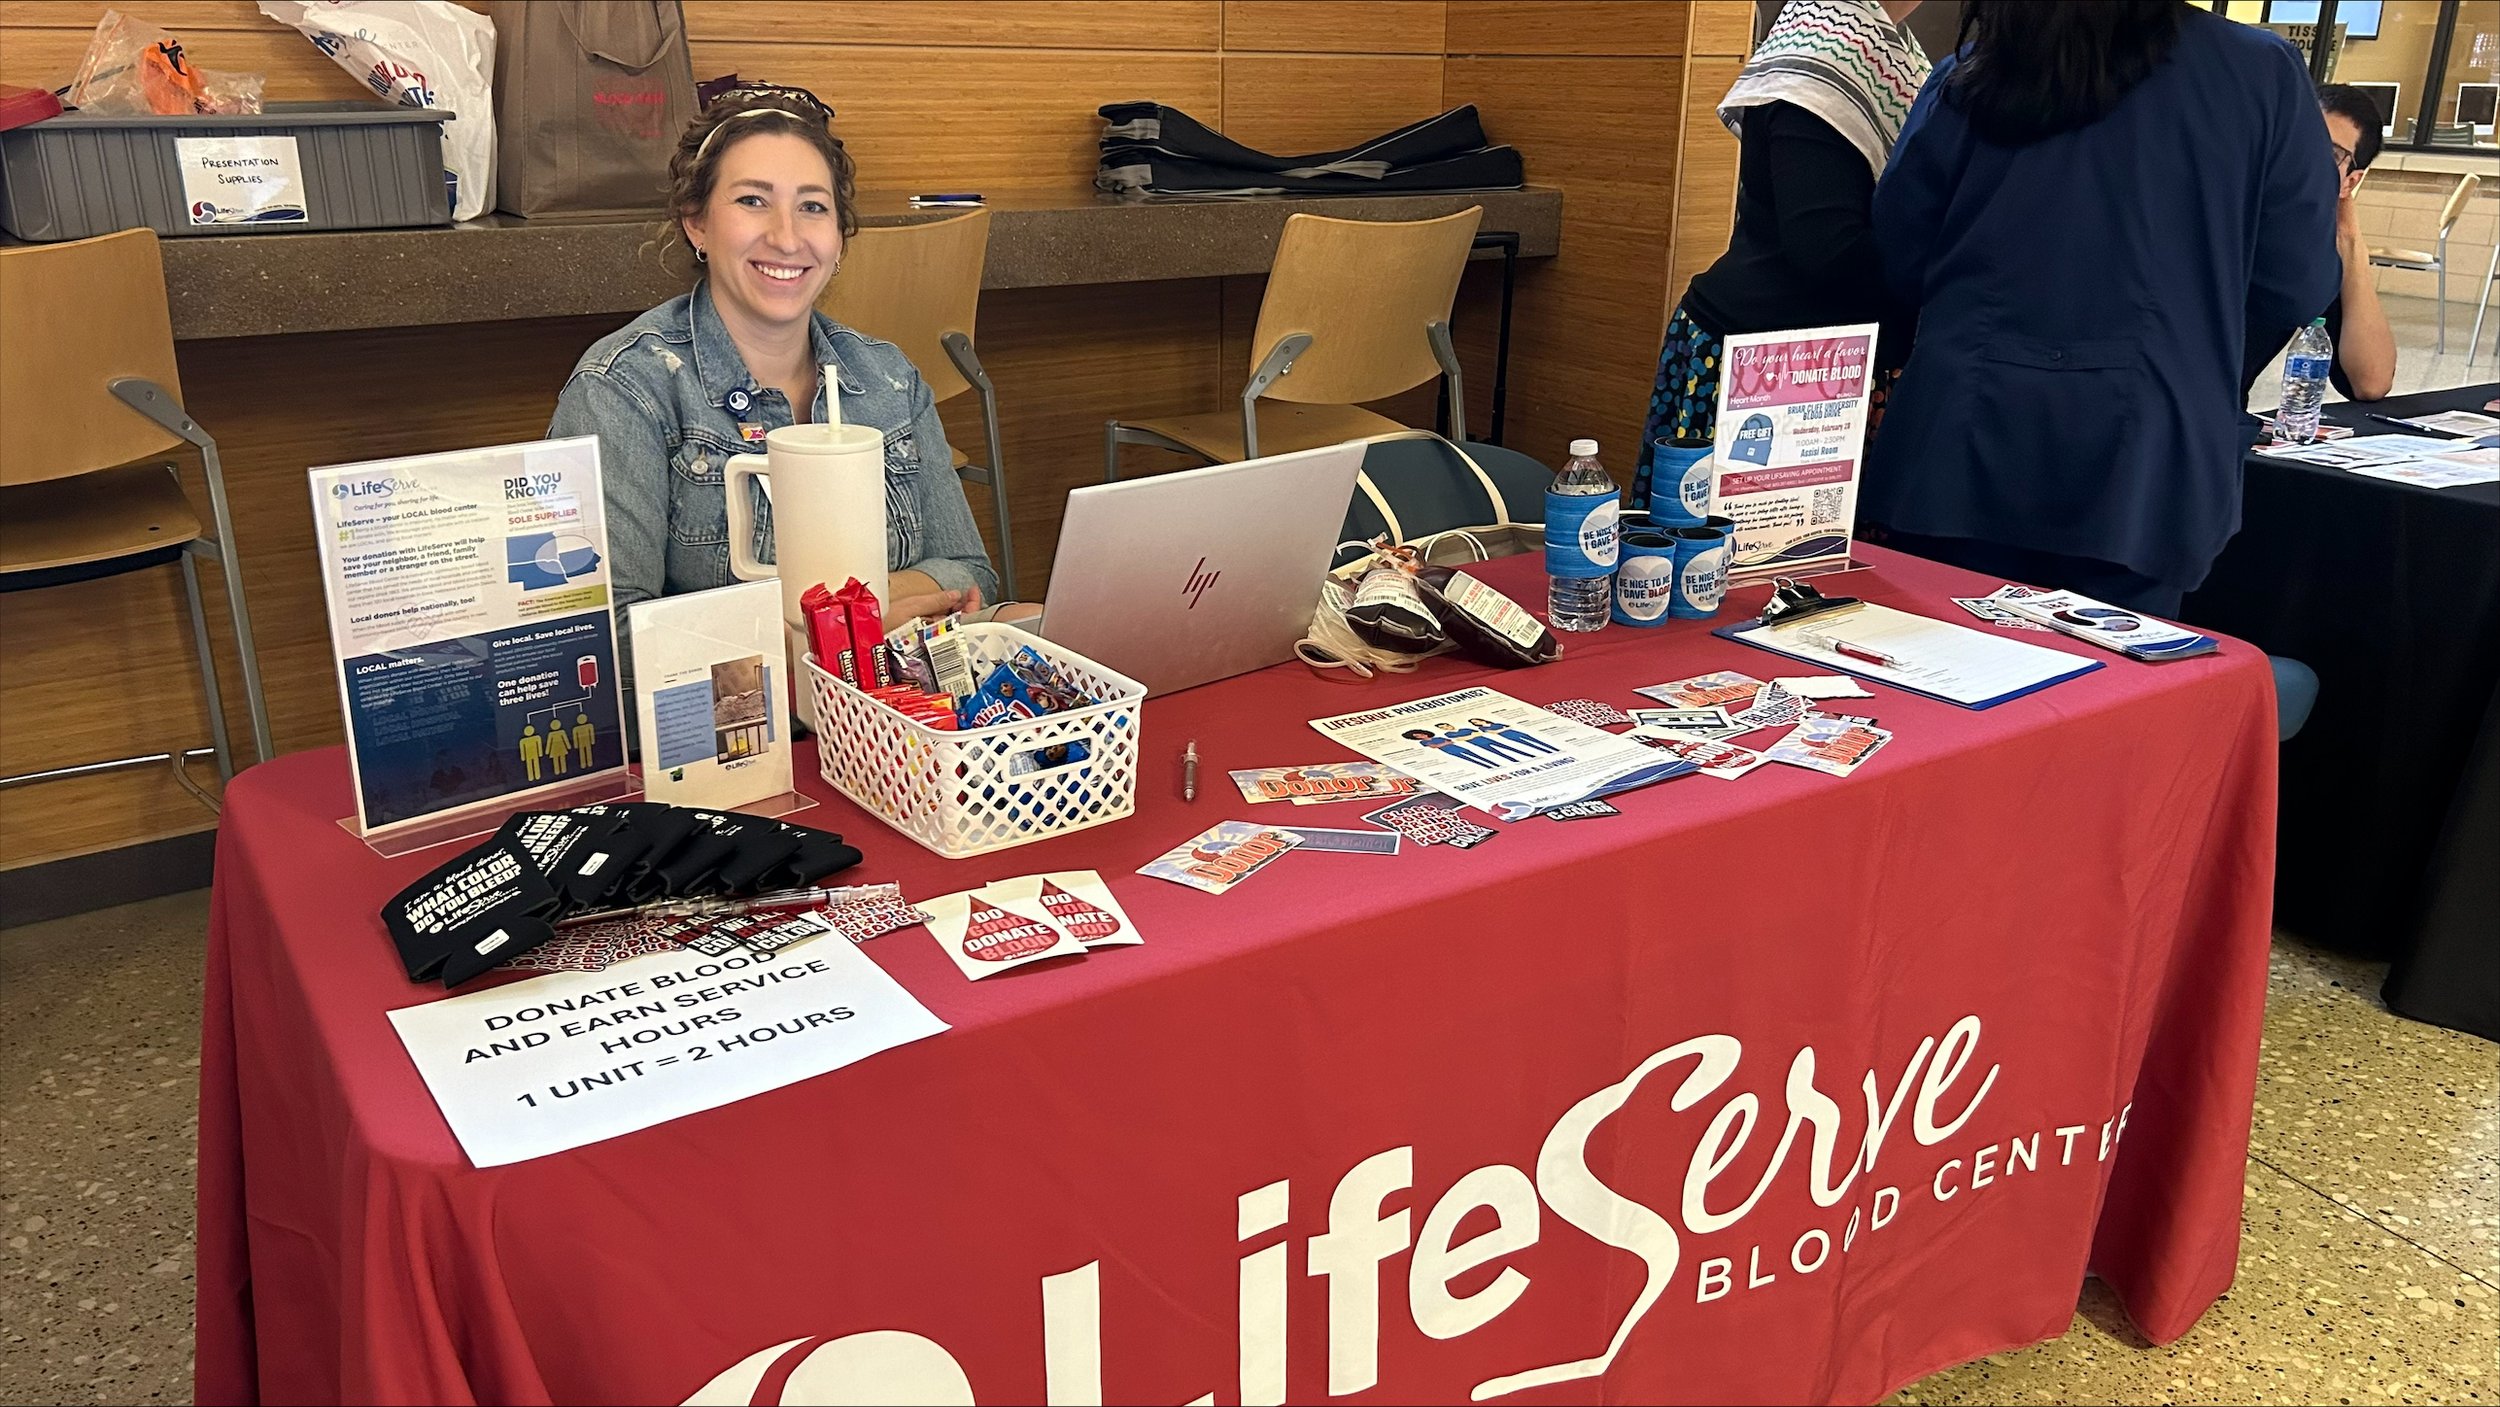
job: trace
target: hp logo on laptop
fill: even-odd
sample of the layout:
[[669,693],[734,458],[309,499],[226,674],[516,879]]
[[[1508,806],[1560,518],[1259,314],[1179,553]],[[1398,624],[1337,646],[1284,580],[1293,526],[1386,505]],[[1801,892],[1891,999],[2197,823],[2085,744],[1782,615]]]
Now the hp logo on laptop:
[[1221,571],[1209,572],[1205,570],[1207,560],[1203,555],[1193,568],[1188,581],[1183,588],[1184,594],[1189,596],[1189,609],[1193,610],[1205,593],[1215,585],[1221,575]]

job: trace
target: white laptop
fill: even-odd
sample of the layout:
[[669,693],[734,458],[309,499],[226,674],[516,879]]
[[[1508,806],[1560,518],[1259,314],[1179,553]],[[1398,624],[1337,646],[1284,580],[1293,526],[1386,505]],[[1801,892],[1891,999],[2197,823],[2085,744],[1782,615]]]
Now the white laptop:
[[1306,634],[1362,464],[1365,443],[1348,444],[1075,489],[1068,496],[1039,634],[1164,694],[1291,659],[1295,642]]

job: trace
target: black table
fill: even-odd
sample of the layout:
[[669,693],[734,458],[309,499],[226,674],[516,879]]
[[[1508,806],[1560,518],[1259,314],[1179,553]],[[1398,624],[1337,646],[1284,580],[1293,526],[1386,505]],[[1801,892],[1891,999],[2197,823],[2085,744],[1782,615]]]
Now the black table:
[[[2393,963],[2383,994],[2391,1010],[2500,1041],[2500,484],[2430,490],[2251,454],[2246,461],[2243,526],[2182,613],[2190,622],[2228,632],[2312,667],[2322,686],[2307,728],[2282,751],[2276,922],[2279,930]],[[2327,408],[2326,418],[2366,434],[2399,432],[2363,413],[2401,416],[2480,407],[2500,394],[2498,383]]]

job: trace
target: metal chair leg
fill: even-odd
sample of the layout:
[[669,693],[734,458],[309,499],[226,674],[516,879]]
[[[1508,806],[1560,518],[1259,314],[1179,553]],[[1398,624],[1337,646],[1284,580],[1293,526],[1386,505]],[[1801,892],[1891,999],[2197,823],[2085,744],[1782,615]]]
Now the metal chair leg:
[[1118,454],[1121,441],[1121,423],[1115,420],[1109,420],[1105,422],[1104,441],[1104,483],[1116,482],[1118,477]]
[[209,634],[207,628],[199,578],[193,551],[187,544],[179,559],[196,651],[202,679],[207,712],[218,770],[222,780],[231,782],[234,772],[229,732]]
[[948,332],[940,340],[954,364],[976,390],[982,412],[987,454],[986,481],[990,487],[999,542],[999,570],[1003,599],[1015,599],[1018,578],[1010,512],[1001,452],[1001,435],[994,385],[981,365],[969,337],[960,332]]
[[[2489,307],[2494,280],[2500,278],[2500,241],[2496,241],[2478,302],[2477,314],[2469,344],[2468,368],[2473,366],[2479,351],[2479,341],[2485,315]],[[2495,340],[2495,355],[2500,357],[2500,339]]]
[[247,707],[254,736],[256,760],[265,761],[274,756],[263,690],[244,592],[238,554],[235,548],[221,466],[214,439],[179,406],[170,393],[143,377],[121,377],[109,383],[108,389],[121,401],[196,447],[202,456],[216,536],[213,547],[221,563],[245,686]]
[[2447,306],[2445,277],[2447,268],[2446,248],[2446,235],[2444,231],[2440,236],[2436,281],[2438,301],[2436,353],[2441,355],[2445,354],[2445,329]]

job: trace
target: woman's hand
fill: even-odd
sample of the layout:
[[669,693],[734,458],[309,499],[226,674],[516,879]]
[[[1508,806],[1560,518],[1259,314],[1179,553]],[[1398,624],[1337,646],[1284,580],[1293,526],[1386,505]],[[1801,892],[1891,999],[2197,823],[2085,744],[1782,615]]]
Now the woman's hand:
[[959,611],[968,612],[980,609],[982,595],[976,586],[959,591],[938,590],[897,597],[887,604],[883,612],[884,624],[889,631],[915,618],[937,618]]

